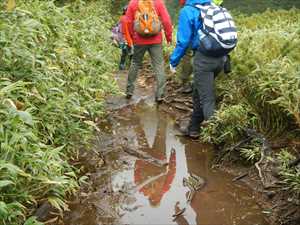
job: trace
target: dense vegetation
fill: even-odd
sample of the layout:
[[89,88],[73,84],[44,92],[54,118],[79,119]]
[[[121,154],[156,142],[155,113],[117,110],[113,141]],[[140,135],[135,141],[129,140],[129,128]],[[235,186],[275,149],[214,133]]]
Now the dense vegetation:
[[[300,35],[300,10],[296,9],[286,10],[268,11],[247,17],[240,15],[236,17],[239,29],[239,45],[232,55],[233,59],[233,73],[229,76],[220,76],[218,83],[218,95],[223,97],[215,116],[207,127],[203,129],[203,140],[217,144],[230,145],[236,143],[247,136],[246,130],[250,128],[255,130],[270,141],[275,143],[284,140],[287,144],[275,157],[281,164],[281,175],[286,184],[295,192],[300,194],[300,169],[296,167],[289,168],[285,165],[297,156],[297,151],[291,144],[299,139],[300,129]],[[258,161],[260,157],[262,142],[255,141],[249,145],[235,149],[241,157],[247,159],[253,163]]]
[[[111,72],[115,66],[116,57],[109,41],[111,18],[110,12],[121,9],[116,4],[124,4],[125,0],[107,1],[103,0],[91,1],[87,4],[80,0],[66,1],[18,0],[16,9],[7,12],[4,2],[0,2],[0,163],[0,224],[12,225],[23,224],[29,225],[38,224],[33,218],[26,220],[41,202],[47,201],[60,210],[66,209],[65,198],[76,190],[80,182],[76,169],[69,164],[70,159],[76,158],[76,152],[81,146],[87,148],[95,125],[94,120],[103,114],[103,100],[106,95],[116,91]],[[238,15],[237,20],[239,28],[239,46],[233,54],[233,73],[229,76],[220,76],[218,83],[218,95],[222,97],[218,111],[208,126],[202,131],[203,139],[216,144],[231,145],[244,138],[246,128],[252,128],[270,140],[287,139],[289,142],[299,137],[300,121],[300,70],[299,66],[300,56],[300,10],[290,10],[268,11],[250,16]],[[289,162],[295,158],[295,151],[288,145],[273,156],[280,162],[281,175],[287,186],[296,193],[300,194],[300,168],[290,167]],[[253,163],[259,159],[262,142],[254,141],[246,146],[236,149],[234,153]],[[251,13],[258,10],[246,8],[255,0],[241,1],[225,1],[226,6]],[[279,9],[278,1],[268,0],[256,5],[261,11],[271,5]],[[284,8],[290,8],[296,1],[285,0]],[[61,6],[66,2],[73,3]]]
[[[65,196],[75,191],[80,181],[76,175],[76,171],[68,162],[71,157],[76,158],[76,150],[88,143],[93,131],[95,118],[103,115],[103,100],[106,94],[116,91],[111,72],[114,67],[115,58],[109,40],[110,17],[107,9],[109,2],[102,0],[86,5],[81,1],[77,1],[63,7],[58,7],[51,1],[26,0],[17,2],[17,8],[8,12],[3,5],[0,14],[0,141],[0,224],[12,225],[21,224],[37,205],[46,200],[59,209],[66,209]],[[34,219],[29,219],[26,224],[34,224]]]

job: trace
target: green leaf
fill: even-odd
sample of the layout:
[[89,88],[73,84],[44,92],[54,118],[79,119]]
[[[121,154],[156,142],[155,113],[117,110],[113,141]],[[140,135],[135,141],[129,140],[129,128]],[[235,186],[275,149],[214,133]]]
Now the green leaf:
[[8,213],[8,211],[6,203],[2,201],[0,201],[0,216],[6,216]]
[[25,222],[24,225],[43,225],[43,223],[37,221],[36,218],[37,217],[32,217],[28,218]]
[[14,184],[15,183],[9,180],[0,180],[0,188],[2,188],[6,186]]
[[65,204],[65,202],[59,198],[51,196],[52,197],[49,197],[47,198],[49,203],[55,208],[59,210],[67,210],[68,208],[67,204]]
[[32,117],[30,113],[25,111],[18,111],[18,114],[21,119],[24,123],[28,125],[33,126],[34,124]]

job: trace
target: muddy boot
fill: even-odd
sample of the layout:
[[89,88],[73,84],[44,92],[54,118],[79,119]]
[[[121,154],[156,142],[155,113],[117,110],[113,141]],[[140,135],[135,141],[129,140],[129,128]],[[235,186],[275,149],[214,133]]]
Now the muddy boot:
[[200,127],[201,119],[199,118],[193,118],[193,116],[189,122],[185,121],[184,121],[180,124],[179,125],[179,129],[182,134],[183,135],[189,137],[193,139],[198,139],[200,135]]
[[155,100],[157,104],[161,104],[163,101],[163,97],[156,97]]
[[128,99],[128,100],[132,98],[132,94],[128,93],[126,95],[126,99]]
[[192,131],[191,126],[186,126],[188,127],[180,127],[179,129],[182,134],[183,135],[189,137],[193,139],[198,139],[200,136],[200,131],[193,130]]
[[185,82],[187,83],[183,83],[183,85],[180,89],[180,91],[179,89],[180,93],[187,94],[192,93],[192,86],[190,82]]

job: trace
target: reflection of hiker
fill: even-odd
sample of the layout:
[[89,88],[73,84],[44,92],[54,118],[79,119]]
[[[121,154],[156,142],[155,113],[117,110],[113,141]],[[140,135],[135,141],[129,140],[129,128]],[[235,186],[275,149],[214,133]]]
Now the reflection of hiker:
[[213,115],[215,108],[214,77],[223,69],[226,56],[235,46],[237,41],[236,30],[235,26],[231,17],[227,10],[218,6],[211,4],[211,0],[187,0],[185,6],[180,10],[178,30],[176,47],[170,58],[170,70],[174,72],[181,59],[185,54],[187,49],[191,46],[195,53],[193,65],[194,76],[193,81],[194,85],[193,92],[193,113],[188,128],[183,131],[187,136],[195,138],[199,137],[200,125],[204,120],[208,120]]
[[130,37],[128,28],[126,16],[125,16],[127,9],[127,5],[123,7],[123,15],[121,16],[119,21],[115,27],[113,27],[112,32],[112,38],[114,42],[115,45],[121,49],[121,55],[120,59],[119,68],[120,70],[124,70],[126,66],[126,59],[129,54],[131,60],[132,50],[132,45],[133,47],[132,41]]
[[172,38],[172,27],[170,17],[162,0],[131,0],[129,3],[126,15],[128,20],[128,26],[130,34],[134,44],[134,50],[131,64],[128,75],[128,80],[126,92],[126,96],[129,100],[132,96],[134,91],[134,84],[138,74],[138,70],[142,67],[142,63],[145,52],[148,51],[150,55],[157,82],[156,99],[160,103],[164,92],[165,80],[164,63],[162,51],[162,36],[161,27],[164,29],[167,42],[171,44]]
[[[193,69],[192,65],[194,52],[193,51],[191,48],[188,48],[187,52],[186,50],[186,53],[181,60],[179,71],[179,76],[181,83],[180,93],[185,93],[185,94],[193,92],[192,91],[192,86],[190,80],[192,75]],[[225,63],[224,68],[224,73],[229,73],[231,72],[230,63],[230,58],[228,54],[227,58],[228,57]],[[221,6],[223,2],[223,0],[213,0],[213,3]],[[180,0],[179,2],[180,6],[184,6],[186,1],[184,0]]]
[[[138,138],[139,146],[143,146],[143,151],[155,158],[160,160],[164,160],[168,159],[169,166],[159,167],[148,162],[144,160],[138,160],[135,162],[134,175],[134,180],[135,184],[139,187],[139,192],[149,199],[149,203],[153,206],[158,206],[161,201],[163,197],[169,190],[174,179],[176,172],[176,152],[172,149],[170,154],[167,154],[166,150],[166,130],[167,124],[165,120],[158,118],[157,124],[153,124],[155,130],[151,129],[146,131],[140,126],[137,127],[136,133],[138,134]],[[150,137],[155,134],[154,140]],[[151,132],[149,136],[147,131]]]

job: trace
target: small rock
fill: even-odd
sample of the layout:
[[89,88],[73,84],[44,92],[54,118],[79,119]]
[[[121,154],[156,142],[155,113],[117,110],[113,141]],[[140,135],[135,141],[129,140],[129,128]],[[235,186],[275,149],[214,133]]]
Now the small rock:
[[271,199],[276,195],[276,192],[274,191],[266,191],[264,192],[270,200]]

